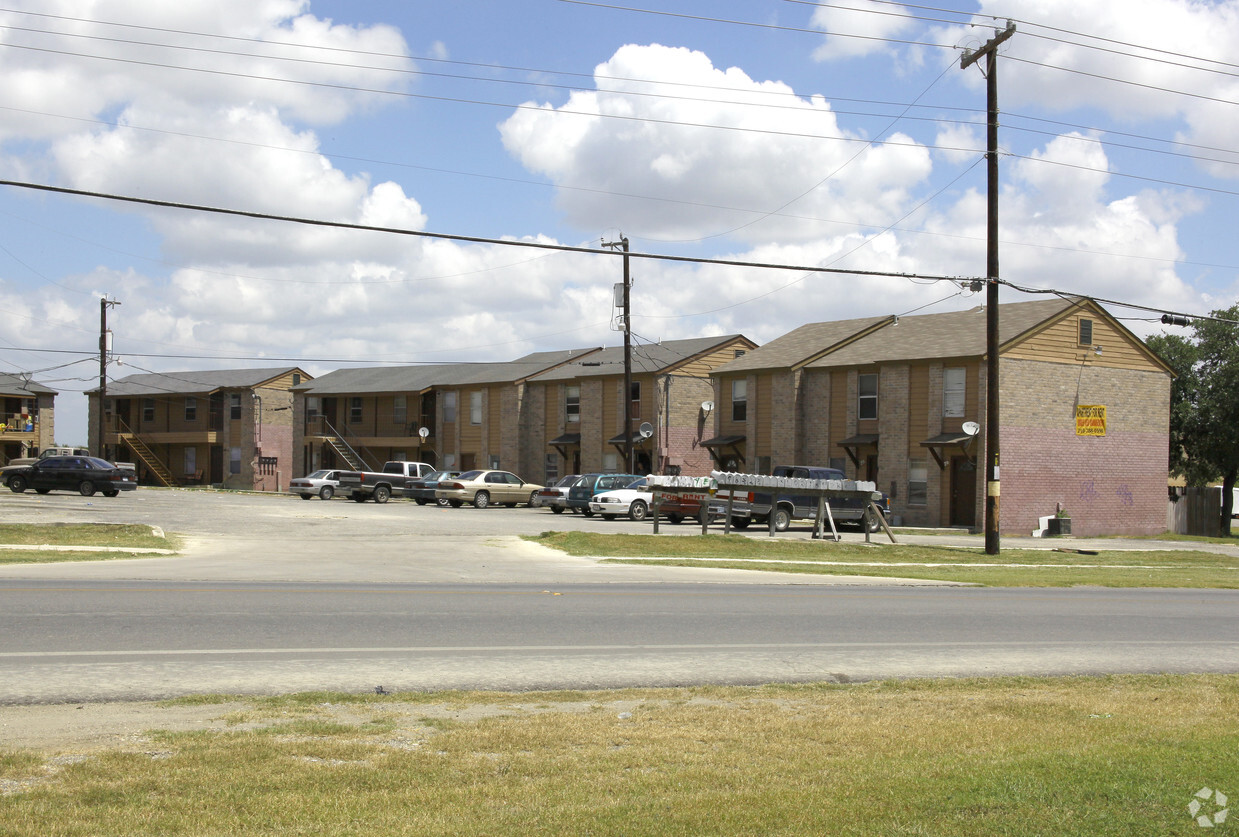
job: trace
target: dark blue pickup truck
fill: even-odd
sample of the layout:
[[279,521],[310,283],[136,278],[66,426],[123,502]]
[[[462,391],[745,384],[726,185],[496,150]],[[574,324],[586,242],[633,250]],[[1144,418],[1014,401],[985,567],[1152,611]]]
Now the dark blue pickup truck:
[[[774,513],[774,527],[776,531],[786,531],[794,519],[817,519],[817,497],[812,495],[779,494],[772,499],[772,494],[755,492],[749,507],[750,519],[760,524],[768,522],[768,515]],[[849,523],[866,526],[870,532],[879,531],[880,522],[866,515],[867,503],[857,498],[835,500],[830,503],[831,515],[836,522]],[[826,467],[781,465],[774,468],[772,476],[816,480],[848,480],[842,471]],[[889,514],[889,499],[886,494],[881,494],[881,500],[874,500],[884,515]]]

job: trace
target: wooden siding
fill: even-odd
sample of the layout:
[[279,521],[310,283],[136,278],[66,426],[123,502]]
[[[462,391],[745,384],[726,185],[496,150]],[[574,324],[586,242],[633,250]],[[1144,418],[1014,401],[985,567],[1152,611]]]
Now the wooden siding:
[[[1003,353],[1004,358],[1078,364],[1086,361],[1090,366],[1148,371],[1162,371],[1162,367],[1151,357],[1141,344],[1134,343],[1128,335],[1123,333],[1104,318],[1091,311],[1076,311],[1038,331]],[[1080,345],[1078,332],[1080,319],[1091,319],[1093,324],[1092,344],[1086,346]],[[1095,346],[1102,346],[1102,355],[1095,355]]]
[[[749,439],[747,450],[751,465],[754,457],[763,456],[773,456],[772,442],[773,400],[773,373],[764,371],[757,374],[754,388],[756,392],[748,392],[750,427],[756,427],[755,438]],[[781,369],[778,374],[784,374]]]
[[922,459],[928,456],[927,450],[919,444],[929,436],[929,387],[930,367],[927,363],[910,366],[908,388],[908,421],[907,426],[908,456],[913,459]]
[[752,351],[752,346],[748,341],[741,339],[736,339],[708,354],[696,358],[672,368],[676,374],[708,377],[712,370],[723,364],[736,359],[735,350]]

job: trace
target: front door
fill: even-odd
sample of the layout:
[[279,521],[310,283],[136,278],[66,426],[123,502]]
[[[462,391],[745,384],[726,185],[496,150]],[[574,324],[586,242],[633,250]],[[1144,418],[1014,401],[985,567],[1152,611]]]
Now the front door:
[[950,458],[950,498],[949,525],[975,527],[976,521],[976,464],[966,457],[959,456]]

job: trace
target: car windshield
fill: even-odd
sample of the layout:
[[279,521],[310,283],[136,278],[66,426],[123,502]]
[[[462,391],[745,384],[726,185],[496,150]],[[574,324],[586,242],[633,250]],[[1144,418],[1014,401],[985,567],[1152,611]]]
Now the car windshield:
[[436,471],[423,478],[427,481],[432,481],[450,478],[450,473],[446,471]]
[[636,480],[625,487],[631,489],[642,489],[646,487],[648,482],[646,478],[643,478]]
[[474,470],[465,472],[459,475],[458,479],[462,481],[469,481],[478,479],[482,475],[483,471],[481,470]]
[[327,470],[318,470],[308,475],[307,479],[326,479],[328,474],[331,473]]
[[579,479],[579,475],[569,475],[562,478],[556,483],[556,487],[570,487],[576,483]]
[[111,463],[101,459],[93,457],[85,457],[81,460],[86,467],[95,469],[108,470],[113,469],[115,466]]

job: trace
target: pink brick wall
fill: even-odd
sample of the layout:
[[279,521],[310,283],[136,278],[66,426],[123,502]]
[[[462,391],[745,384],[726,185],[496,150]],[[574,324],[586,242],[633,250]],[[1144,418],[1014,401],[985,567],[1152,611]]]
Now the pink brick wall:
[[1159,534],[1164,531],[1167,499],[1166,455],[1167,437],[1161,434],[1115,431],[1104,437],[1083,437],[1066,430],[1004,427],[1002,431],[1000,522],[1003,533],[1027,535],[1037,528],[1039,516],[1052,514],[1060,502],[1072,517],[1072,535],[1131,534]]

